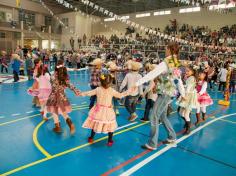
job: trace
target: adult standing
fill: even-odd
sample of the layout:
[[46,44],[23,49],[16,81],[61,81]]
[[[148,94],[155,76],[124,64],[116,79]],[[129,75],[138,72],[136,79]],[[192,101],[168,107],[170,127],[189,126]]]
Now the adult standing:
[[221,91],[221,87],[223,87],[223,92],[225,89],[226,83],[227,73],[228,73],[227,69],[227,65],[225,64],[224,63],[224,67],[221,68],[219,74],[218,73],[220,84],[219,82],[219,86],[218,91]]
[[168,133],[168,137],[165,143],[173,143],[176,139],[176,134],[170,122],[167,117],[167,109],[172,100],[176,95],[178,89],[182,97],[184,97],[184,89],[182,81],[180,78],[180,73],[178,68],[179,66],[178,56],[179,52],[179,47],[177,43],[170,42],[166,48],[166,57],[163,62],[156,66],[154,70],[150,72],[136,83],[136,86],[139,86],[159,76],[161,81],[158,87],[158,98],[154,105],[152,112],[150,115],[151,129],[150,136],[148,142],[141,148],[152,150],[156,150],[158,144],[159,128],[159,120],[163,121],[163,124]]

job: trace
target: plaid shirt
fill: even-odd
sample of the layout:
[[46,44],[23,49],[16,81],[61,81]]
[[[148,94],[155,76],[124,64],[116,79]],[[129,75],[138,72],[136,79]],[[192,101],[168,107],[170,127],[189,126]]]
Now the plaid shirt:
[[91,71],[90,81],[90,85],[93,86],[99,86],[100,85],[100,81],[99,76],[100,78],[101,70],[99,69],[93,68]]

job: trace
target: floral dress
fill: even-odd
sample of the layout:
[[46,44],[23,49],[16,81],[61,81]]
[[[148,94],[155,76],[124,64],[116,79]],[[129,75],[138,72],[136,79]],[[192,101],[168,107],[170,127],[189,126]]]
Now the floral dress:
[[47,111],[51,113],[54,113],[58,115],[58,114],[67,113],[71,112],[72,110],[70,103],[67,97],[66,98],[65,89],[67,88],[71,89],[74,93],[77,93],[79,90],[74,87],[73,85],[68,82],[67,83],[66,85],[60,85],[57,79],[53,78],[55,79],[52,79],[52,91],[50,95],[49,96],[48,100],[46,104]]

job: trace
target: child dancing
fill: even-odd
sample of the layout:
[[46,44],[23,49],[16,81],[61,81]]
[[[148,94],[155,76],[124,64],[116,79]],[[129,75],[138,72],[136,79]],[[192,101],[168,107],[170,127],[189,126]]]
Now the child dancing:
[[195,88],[196,86],[195,69],[194,71],[193,67],[187,67],[186,72],[187,79],[186,82],[185,90],[185,94],[184,96],[180,96],[178,102],[177,100],[177,105],[179,105],[180,109],[179,114],[184,118],[185,122],[185,130],[184,134],[188,135],[191,131],[191,126],[190,113],[192,110],[193,109],[197,109],[199,105],[198,102],[197,96],[197,92]]
[[[198,95],[198,101],[200,105],[197,109],[196,118],[197,118],[197,122],[195,124],[196,126],[200,124],[202,122],[206,120],[206,107],[213,104],[213,101],[207,92],[207,76],[205,72],[201,70],[198,75],[197,91]],[[202,119],[200,114],[200,113],[202,113]]]
[[113,139],[112,141],[113,133],[117,127],[116,116],[112,104],[112,99],[113,97],[117,98],[121,98],[126,96],[130,94],[131,90],[126,91],[122,93],[117,92],[117,91],[112,88],[111,89],[112,77],[110,74],[105,75],[103,73],[100,77],[101,86],[96,88],[96,89],[86,92],[81,93],[80,95],[83,96],[92,96],[96,95],[97,97],[97,102],[95,106],[90,110],[89,115],[85,122],[84,121],[83,127],[86,128],[91,129],[91,134],[87,141],[92,144],[95,133],[108,133],[108,141],[107,145],[112,147],[113,143]]
[[60,124],[59,118],[59,114],[61,114],[65,120],[70,129],[70,133],[73,134],[75,133],[75,127],[68,115],[68,113],[72,111],[72,109],[69,101],[65,93],[65,89],[67,88],[71,89],[77,96],[79,94],[79,90],[76,89],[73,85],[69,83],[69,80],[66,67],[64,67],[64,62],[61,60],[59,60],[57,65],[55,69],[55,74],[53,79],[52,80],[52,91],[50,95],[46,104],[47,111],[51,113],[52,113],[53,118],[55,126],[54,131],[54,132],[59,133],[62,131]]
[[47,111],[45,107],[48,99],[51,92],[50,73],[49,75],[48,68],[45,66],[41,65],[38,70],[38,71],[37,75],[35,79],[38,83],[39,87],[39,93],[38,95],[39,101],[41,108],[41,113],[43,117],[43,119],[47,121],[48,119],[46,115],[47,115]]
[[[132,60],[131,65],[132,71],[127,74],[124,79],[120,87],[120,91],[121,91],[126,87],[129,89],[135,86],[136,82],[143,77],[139,74],[139,70],[140,70],[142,66],[141,63],[140,63],[133,61]],[[143,87],[144,86],[140,85],[137,90],[133,92],[130,96],[126,97],[125,102],[125,106],[130,115],[130,117],[129,119],[131,122],[136,120],[138,116],[137,117],[136,111],[136,107],[139,96],[142,96],[143,94]]]
[[[143,98],[146,97],[146,101],[145,110],[143,118],[139,119],[143,122],[148,122],[149,120],[149,114],[158,96],[157,93],[157,88],[158,80],[157,78],[155,79],[150,81],[142,96]],[[155,65],[153,64],[151,64],[147,67],[150,67],[146,70],[149,72],[152,71],[155,67]]]

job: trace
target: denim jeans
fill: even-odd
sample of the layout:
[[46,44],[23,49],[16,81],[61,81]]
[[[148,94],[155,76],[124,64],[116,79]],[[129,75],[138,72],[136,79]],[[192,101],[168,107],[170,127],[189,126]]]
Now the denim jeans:
[[156,148],[158,144],[159,130],[159,120],[161,120],[168,134],[168,139],[176,139],[176,134],[170,122],[167,117],[167,111],[168,105],[171,101],[171,97],[167,95],[159,95],[157,100],[154,105],[153,109],[150,115],[150,119],[151,129],[148,145],[154,148]]
[[118,110],[118,99],[114,97],[113,98],[113,106],[116,113],[116,110]]
[[14,81],[14,82],[18,82],[19,80],[19,76],[17,71],[13,71]]
[[[89,109],[90,109],[94,106],[96,99],[96,95],[90,97],[90,102]],[[97,88],[97,86],[95,86],[91,85],[91,88],[92,90]]]
[[155,102],[151,99],[147,99],[145,107],[144,117],[142,117],[146,120],[150,119],[149,118],[149,116],[151,108],[153,108],[153,106]]
[[136,106],[138,98],[138,94],[137,96],[127,96],[125,100],[125,106],[130,115],[136,112]]
[[235,92],[235,83],[236,81],[232,80],[230,82],[230,92],[233,93]]
[[226,82],[220,82],[219,85],[218,91],[221,91],[221,87],[223,87],[223,91],[225,91]]

